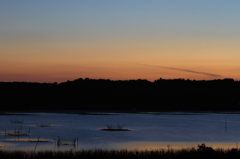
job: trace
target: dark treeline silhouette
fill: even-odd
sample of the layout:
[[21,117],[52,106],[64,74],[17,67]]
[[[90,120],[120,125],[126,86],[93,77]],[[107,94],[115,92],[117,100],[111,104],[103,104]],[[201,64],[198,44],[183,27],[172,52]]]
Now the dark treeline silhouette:
[[69,81],[61,83],[38,83],[16,82],[0,82],[1,98],[1,110],[60,110],[64,109],[81,110],[154,110],[158,111],[165,110],[239,110],[240,106],[240,81],[235,81],[232,79],[202,80],[202,81],[178,79],[167,80],[161,78],[152,82],[140,79],[136,80],[115,81],[106,79],[97,79],[81,78],[73,81]]

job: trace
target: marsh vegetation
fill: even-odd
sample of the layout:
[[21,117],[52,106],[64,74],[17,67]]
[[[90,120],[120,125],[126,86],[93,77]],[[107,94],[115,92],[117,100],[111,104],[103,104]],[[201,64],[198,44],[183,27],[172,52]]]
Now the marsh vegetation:
[[36,122],[36,127],[48,127],[52,126],[50,122],[50,124],[44,124],[46,123],[37,124]]
[[115,127],[111,125],[107,125],[107,128],[99,129],[102,131],[132,131],[129,129],[124,128],[124,123],[123,125],[119,125],[119,124]]
[[184,149],[178,150],[170,149],[166,150],[162,149],[150,150],[129,150],[125,149],[119,150],[108,150],[98,149],[84,150],[84,149],[76,151],[71,150],[69,151],[35,151],[37,152],[31,151],[14,151],[0,150],[0,157],[8,159],[16,158],[21,159],[43,159],[41,158],[48,159],[74,159],[78,158],[85,159],[113,159],[136,159],[134,158],[143,159],[160,159],[158,158],[165,159],[203,159],[201,158],[210,159],[230,159],[228,158],[234,159],[240,157],[240,153],[239,149],[214,149],[210,147],[205,146],[201,147],[203,145],[199,145],[198,148],[193,147],[193,148]]

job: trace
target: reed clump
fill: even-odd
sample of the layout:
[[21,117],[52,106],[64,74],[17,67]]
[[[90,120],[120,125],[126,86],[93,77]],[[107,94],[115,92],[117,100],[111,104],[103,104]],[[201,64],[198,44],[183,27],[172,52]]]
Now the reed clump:
[[37,152],[29,151],[22,151],[18,150],[14,151],[6,150],[0,150],[0,158],[9,159],[65,159],[79,159],[77,158],[86,159],[141,159],[194,159],[200,159],[204,158],[205,159],[230,159],[228,158],[235,159],[240,158],[240,150],[236,149],[216,149],[212,151],[200,151],[194,148],[188,148],[190,149],[172,150],[174,149],[168,150],[161,149],[157,150],[124,150],[126,149],[120,150],[104,150],[100,149],[84,150],[72,151],[74,150],[66,151],[35,151]]

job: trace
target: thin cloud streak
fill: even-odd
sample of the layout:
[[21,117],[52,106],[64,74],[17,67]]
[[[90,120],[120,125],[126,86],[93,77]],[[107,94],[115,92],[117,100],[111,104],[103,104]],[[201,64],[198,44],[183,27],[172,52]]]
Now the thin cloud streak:
[[191,73],[193,73],[203,75],[214,77],[224,77],[221,75],[215,74],[203,72],[200,72],[192,70],[182,69],[170,67],[161,66],[153,65],[143,64],[133,63],[129,63],[131,64],[144,66],[151,67],[155,67],[168,69],[180,71]]

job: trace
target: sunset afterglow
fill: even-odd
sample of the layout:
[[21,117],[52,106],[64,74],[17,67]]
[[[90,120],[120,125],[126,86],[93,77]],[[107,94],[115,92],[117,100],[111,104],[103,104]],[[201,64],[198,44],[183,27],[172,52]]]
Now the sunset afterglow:
[[238,19],[240,15],[240,1],[208,0],[199,1],[183,0],[162,1],[126,0],[117,1],[105,0],[78,0],[66,1],[62,0],[40,1],[22,0],[0,1],[0,81],[55,82],[62,82],[79,78],[110,79],[114,80],[145,79],[153,81],[161,77],[165,79],[182,78],[188,79],[205,80],[229,78],[240,81],[240,23]]

